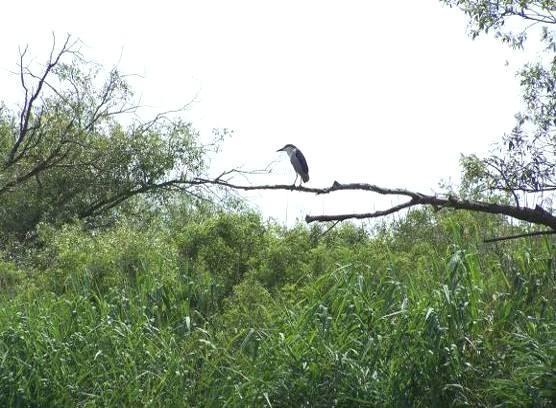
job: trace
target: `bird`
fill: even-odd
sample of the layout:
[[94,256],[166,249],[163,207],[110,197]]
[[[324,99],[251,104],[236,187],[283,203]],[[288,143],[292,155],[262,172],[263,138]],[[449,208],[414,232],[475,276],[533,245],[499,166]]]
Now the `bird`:
[[294,186],[296,182],[299,175],[304,183],[309,180],[309,171],[307,163],[305,158],[302,152],[295,146],[291,144],[287,144],[282,148],[276,151],[284,151],[287,153],[290,159],[292,165],[296,173],[296,178],[293,184]]

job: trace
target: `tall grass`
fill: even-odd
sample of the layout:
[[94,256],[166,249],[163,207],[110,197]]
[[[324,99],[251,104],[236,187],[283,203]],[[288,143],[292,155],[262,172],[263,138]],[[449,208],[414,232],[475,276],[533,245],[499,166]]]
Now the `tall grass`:
[[556,292],[553,241],[542,239],[486,246],[480,242],[482,228],[497,227],[468,215],[450,215],[438,218],[425,212],[371,236],[349,225],[326,234],[300,227],[288,230],[264,224],[254,214],[213,216],[175,229],[153,225],[143,232],[126,224],[96,235],[73,227],[43,232],[44,247],[34,255],[35,269],[24,271],[7,260],[0,264],[1,297],[0,302],[0,405],[9,406],[357,406],[551,406],[556,399]]

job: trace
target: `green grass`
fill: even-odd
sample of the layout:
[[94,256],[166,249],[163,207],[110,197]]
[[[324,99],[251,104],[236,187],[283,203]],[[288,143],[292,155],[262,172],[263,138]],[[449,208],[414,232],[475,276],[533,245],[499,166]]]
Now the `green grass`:
[[321,230],[298,227],[288,230],[265,224],[254,214],[216,215],[175,228],[153,224],[143,231],[125,224],[95,235],[73,227],[42,231],[42,246],[24,268],[6,260],[0,263],[0,406],[305,406],[551,406],[556,399],[556,290],[553,243],[547,238],[493,245],[481,244],[481,232],[495,230],[498,225],[463,214],[439,216],[418,213],[372,237],[349,225],[320,236]]

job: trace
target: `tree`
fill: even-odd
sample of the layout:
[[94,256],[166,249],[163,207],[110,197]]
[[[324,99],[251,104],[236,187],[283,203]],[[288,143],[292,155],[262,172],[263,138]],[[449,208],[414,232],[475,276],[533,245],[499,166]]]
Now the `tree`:
[[[316,216],[306,215],[306,221],[340,221],[353,218],[359,219],[385,216],[417,205],[430,205],[437,209],[445,208],[462,209],[504,215],[528,222],[549,227],[551,233],[556,231],[556,217],[551,212],[551,198],[556,189],[556,37],[553,28],[556,24],[556,2],[549,0],[441,0],[444,4],[461,8],[470,18],[470,34],[474,38],[481,34],[494,30],[496,36],[505,43],[518,48],[524,46],[528,34],[537,28],[544,53],[540,61],[528,64],[519,72],[526,110],[516,115],[516,126],[502,140],[490,156],[481,159],[474,155],[461,158],[464,173],[462,191],[459,195],[452,193],[428,195],[399,188],[387,188],[365,183],[334,184],[327,188],[312,188],[285,186],[238,186],[227,180],[212,180],[218,184],[246,190],[255,189],[288,189],[317,194],[328,194],[336,191],[357,190],[406,197],[406,201],[387,209],[375,212]],[[522,205],[522,200],[530,194],[534,194],[538,203],[532,208]]]
[[529,32],[535,27],[540,28],[536,33],[540,35],[540,40],[545,56],[539,61],[527,64],[519,73],[526,110],[516,115],[516,124],[510,133],[504,136],[496,151],[488,157],[482,159],[472,156],[464,158],[463,165],[467,181],[481,191],[502,191],[510,194],[516,206],[520,205],[520,197],[527,193],[547,193],[556,191],[556,60],[556,38],[553,28],[556,23],[556,2],[544,0],[540,1],[477,1],[443,0],[444,3],[461,8],[470,17],[470,32],[473,38],[484,32],[495,30],[495,36],[514,47],[523,48]]
[[200,143],[198,135],[190,124],[172,115],[181,111],[161,113],[149,120],[139,120],[137,113],[139,106],[133,102],[133,94],[126,77],[115,68],[106,73],[100,66],[84,59],[78,48],[79,43],[68,35],[61,46],[57,46],[55,37],[48,58],[40,73],[34,72],[26,62],[28,48],[20,52],[18,77],[23,91],[23,103],[19,109],[9,109],[4,102],[0,107],[0,225],[0,231],[21,238],[41,221],[63,222],[73,218],[89,219],[109,213],[130,198],[142,194],[178,190],[193,194],[197,185],[185,183],[202,173],[205,166],[204,154],[207,148]]

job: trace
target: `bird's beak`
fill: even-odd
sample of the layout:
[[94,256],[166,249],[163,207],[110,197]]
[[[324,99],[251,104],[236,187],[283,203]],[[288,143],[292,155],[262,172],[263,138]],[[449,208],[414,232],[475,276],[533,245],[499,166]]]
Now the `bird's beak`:
[[284,148],[280,148],[282,149],[278,149],[277,152],[283,151]]

